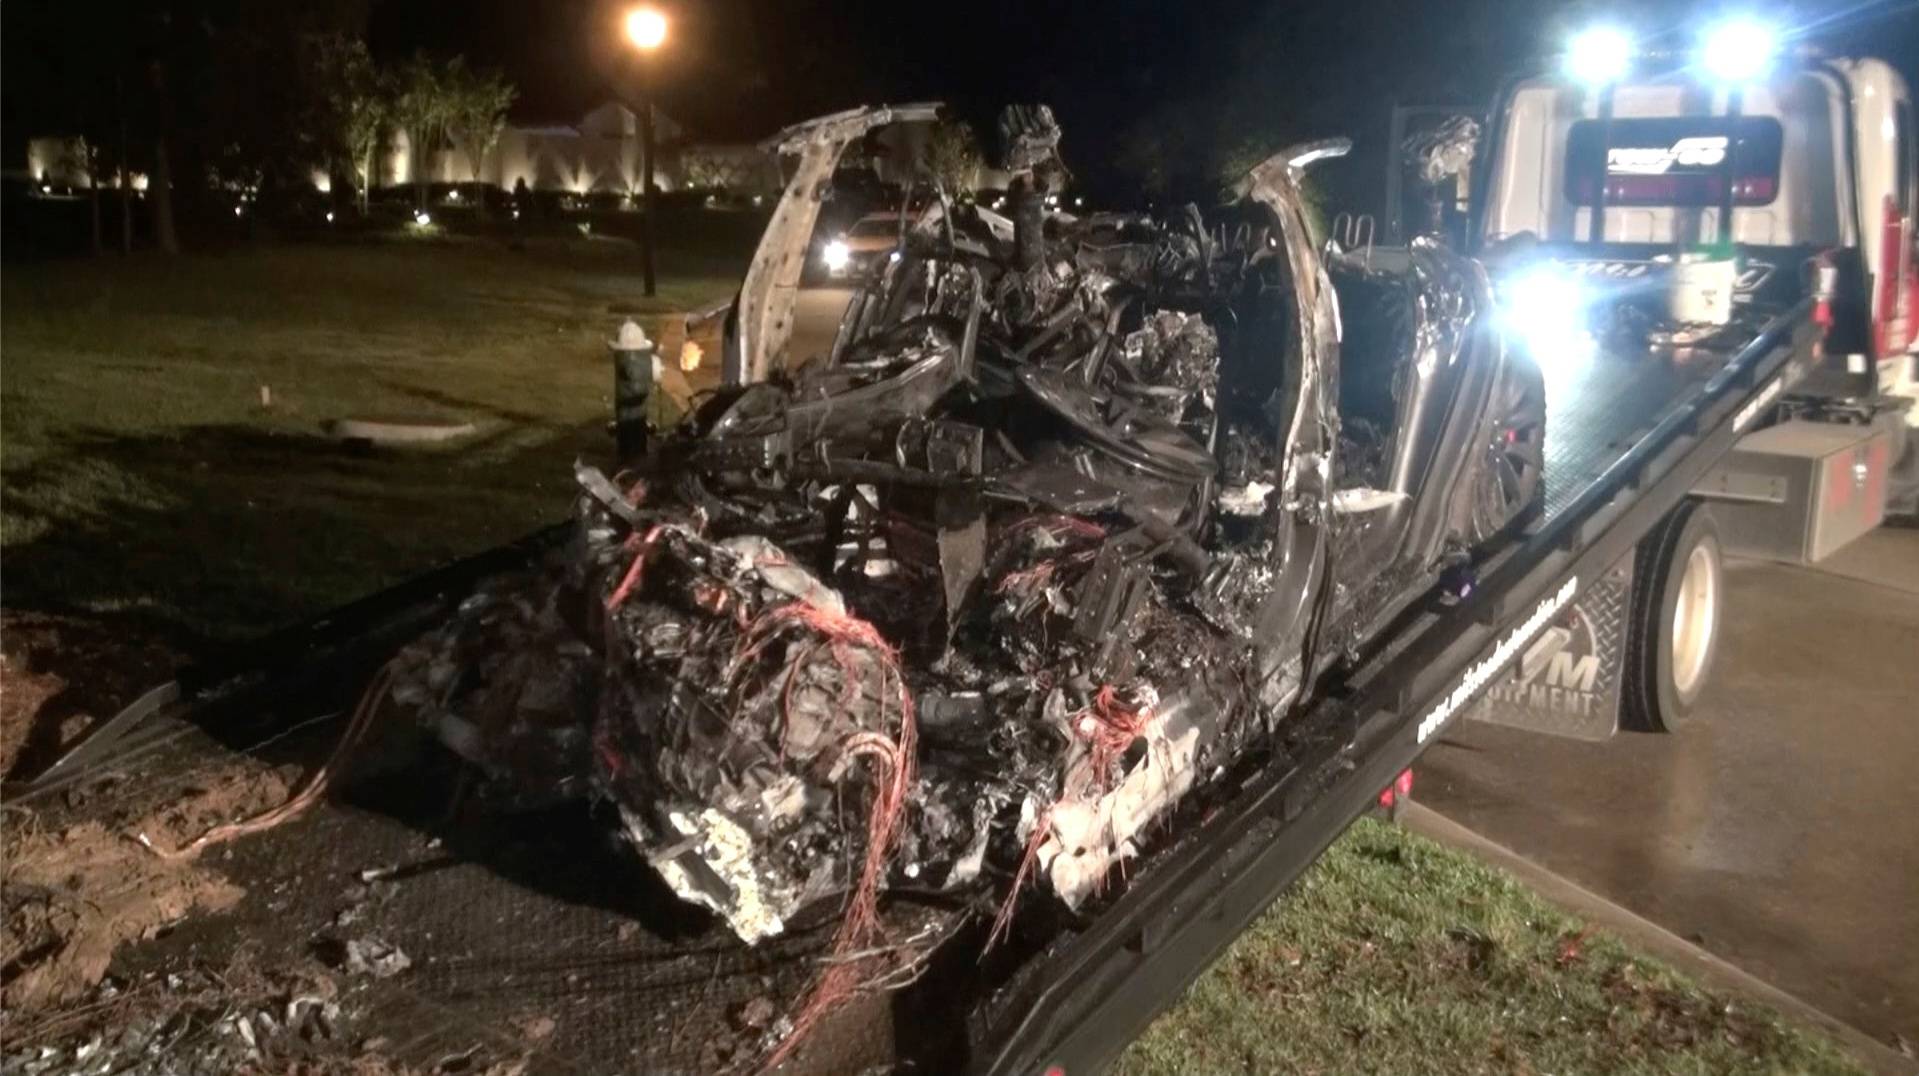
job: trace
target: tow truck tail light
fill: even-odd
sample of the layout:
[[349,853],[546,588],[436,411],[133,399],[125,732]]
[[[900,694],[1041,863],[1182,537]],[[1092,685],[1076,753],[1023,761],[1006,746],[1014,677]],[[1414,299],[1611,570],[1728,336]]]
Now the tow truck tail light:
[[1894,195],[1888,194],[1883,200],[1880,260],[1876,275],[1877,293],[1872,300],[1872,320],[1877,357],[1882,359],[1898,354],[1911,341],[1911,333],[1899,308],[1906,266],[1904,215]]
[[1381,791],[1378,802],[1382,809],[1390,810],[1400,801],[1410,797],[1413,786],[1413,772],[1410,768],[1401,772],[1390,785]]

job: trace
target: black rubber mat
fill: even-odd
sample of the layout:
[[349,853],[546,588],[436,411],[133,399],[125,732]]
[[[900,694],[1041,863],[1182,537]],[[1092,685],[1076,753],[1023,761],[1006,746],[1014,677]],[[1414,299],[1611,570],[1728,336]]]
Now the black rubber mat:
[[1704,355],[1683,363],[1662,356],[1598,355],[1573,370],[1548,377],[1545,465],[1546,520],[1556,517],[1642,437],[1687,400],[1692,390],[1723,368],[1728,355]]

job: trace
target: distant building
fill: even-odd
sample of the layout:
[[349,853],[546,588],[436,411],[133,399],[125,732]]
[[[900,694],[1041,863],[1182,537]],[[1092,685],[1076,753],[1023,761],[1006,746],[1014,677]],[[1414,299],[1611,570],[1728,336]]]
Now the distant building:
[[678,165],[684,184],[690,187],[720,189],[751,194],[768,194],[778,192],[784,184],[777,154],[762,146],[750,143],[709,143],[683,146],[678,152]]
[[[531,190],[584,194],[596,192],[639,193],[644,170],[638,114],[619,102],[608,102],[589,112],[575,124],[509,125],[475,172],[467,152],[456,146],[433,151],[428,162],[417,161],[406,131],[394,131],[381,160],[375,186],[402,185],[416,181],[415,167],[423,168],[429,183],[480,182],[511,190],[523,179]],[[655,112],[655,183],[665,191],[681,185],[676,158],[685,131],[675,121]]]

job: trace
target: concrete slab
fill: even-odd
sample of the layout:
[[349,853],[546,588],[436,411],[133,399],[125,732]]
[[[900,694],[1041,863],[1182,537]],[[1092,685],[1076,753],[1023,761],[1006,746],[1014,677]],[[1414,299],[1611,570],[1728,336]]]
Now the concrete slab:
[[803,361],[826,354],[830,349],[846,307],[852,295],[852,289],[837,287],[801,288],[796,308],[794,332],[788,347],[789,358],[794,361]]
[[[1803,569],[1874,583],[1919,595],[1919,529],[1882,527],[1845,546],[1818,564]],[[1915,651],[1919,653],[1919,644],[1915,644]]]
[[1887,582],[1870,582],[1818,570],[1748,561],[1729,567],[1726,630],[1713,683],[1695,721],[1677,736],[1623,735],[1606,744],[1586,744],[1476,723],[1462,723],[1425,757],[1416,794],[1438,811],[1676,933],[1886,1043],[1919,1043],[1919,813],[1912,808],[1914,771],[1919,770],[1919,594],[1904,585],[1919,562],[1919,531],[1881,531],[1843,560],[1848,569]]

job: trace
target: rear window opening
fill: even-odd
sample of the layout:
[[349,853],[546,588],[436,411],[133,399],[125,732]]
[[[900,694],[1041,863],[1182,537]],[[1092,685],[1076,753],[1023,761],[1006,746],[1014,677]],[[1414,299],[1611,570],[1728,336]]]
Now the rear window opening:
[[1779,120],[1769,116],[1735,117],[1639,117],[1577,120],[1567,133],[1565,197],[1575,206],[1597,206],[1603,181],[1605,205],[1621,207],[1712,207],[1721,204],[1730,178],[1736,207],[1768,206],[1777,198],[1784,134]]

